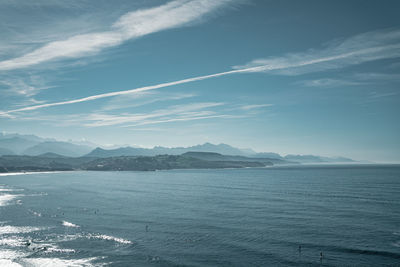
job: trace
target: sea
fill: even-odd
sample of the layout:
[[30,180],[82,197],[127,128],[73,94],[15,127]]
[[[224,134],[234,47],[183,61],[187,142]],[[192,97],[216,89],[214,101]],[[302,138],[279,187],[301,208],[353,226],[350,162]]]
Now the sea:
[[73,172],[4,174],[0,176],[0,266],[400,266],[400,165],[306,165],[260,168],[205,170],[176,170],[145,172],[102,172],[80,171]]

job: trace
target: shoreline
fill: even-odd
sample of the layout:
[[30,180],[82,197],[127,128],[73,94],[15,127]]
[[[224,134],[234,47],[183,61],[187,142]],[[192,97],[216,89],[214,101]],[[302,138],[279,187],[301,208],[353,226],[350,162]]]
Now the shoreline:
[[166,169],[144,170],[87,170],[81,169],[61,171],[37,171],[15,172],[10,172],[0,173],[0,177],[7,176],[29,175],[32,174],[51,174],[56,173],[79,172],[152,172],[165,171],[188,170],[221,170],[260,169],[275,169],[284,168],[282,169],[291,168],[295,168],[320,167],[324,168],[341,167],[387,167],[400,166],[400,163],[313,163],[311,164],[286,164],[269,166],[259,167],[242,167],[234,168],[230,167],[224,168],[178,168]]
[[0,177],[5,176],[11,176],[22,175],[39,174],[57,173],[66,172],[74,172],[72,171],[36,171],[38,172],[33,171],[29,171],[27,172],[10,172],[0,173]]

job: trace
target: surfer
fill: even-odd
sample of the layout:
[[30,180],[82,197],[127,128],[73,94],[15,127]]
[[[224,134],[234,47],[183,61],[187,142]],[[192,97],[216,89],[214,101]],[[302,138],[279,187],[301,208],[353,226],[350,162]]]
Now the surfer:
[[147,226],[146,224],[146,232],[148,232],[149,228],[148,224]]
[[322,261],[323,255],[322,251],[320,251],[320,261]]
[[299,254],[301,254],[301,245],[299,245],[298,250]]

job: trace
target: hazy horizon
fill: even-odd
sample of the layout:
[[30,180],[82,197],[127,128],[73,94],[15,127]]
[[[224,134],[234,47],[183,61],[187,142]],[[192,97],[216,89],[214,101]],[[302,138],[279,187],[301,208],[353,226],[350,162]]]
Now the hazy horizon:
[[400,5],[399,1],[387,1],[383,4],[376,1],[310,1],[306,3],[287,1],[230,0],[212,1],[208,0],[138,1],[71,1],[38,1],[0,1],[0,95],[0,130],[9,133],[30,134],[62,141],[85,140],[101,145],[133,145],[145,147],[186,147],[204,143],[225,144],[240,148],[250,148],[258,152],[273,152],[281,154],[307,154],[333,157],[340,156],[377,162],[400,162],[400,125],[398,121],[400,110],[400,20],[398,12]]
[[[180,148],[187,148],[209,144],[217,146],[222,145],[226,145],[235,149],[241,150],[243,154],[249,156],[258,154],[263,153],[271,153],[278,154],[282,157],[289,156],[311,156],[331,158],[341,158],[339,157],[348,158],[354,160],[354,162],[348,162],[355,164],[364,164],[368,163],[375,164],[400,164],[400,161],[375,161],[369,160],[362,158],[354,158],[346,157],[342,155],[319,154],[303,153],[285,153],[274,151],[265,151],[259,150],[249,147],[238,147],[231,144],[223,143],[214,143],[210,142],[200,143],[194,143],[189,145],[183,146],[165,146],[159,145],[147,146],[143,146],[139,144],[106,144],[96,143],[86,139],[76,140],[68,139],[64,140],[60,140],[52,137],[47,137],[39,136],[31,134],[11,133],[3,131],[0,134],[6,138],[10,138],[15,135],[22,136],[34,136],[43,139],[43,142],[52,141],[59,142],[63,142],[91,147],[93,150],[97,148],[101,148],[107,150],[111,150],[128,147],[136,148],[149,149],[154,149],[160,147],[169,149]],[[323,164],[330,163],[328,162],[320,162]],[[318,162],[314,162],[311,164],[315,164]],[[229,154],[224,153],[220,153],[228,155]]]

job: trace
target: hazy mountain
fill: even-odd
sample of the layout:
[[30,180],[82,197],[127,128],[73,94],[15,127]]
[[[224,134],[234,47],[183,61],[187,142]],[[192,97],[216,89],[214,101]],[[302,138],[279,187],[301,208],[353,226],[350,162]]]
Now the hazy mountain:
[[[8,134],[0,133],[0,155],[11,155],[16,154],[35,155],[40,155],[50,153],[62,156],[75,157],[83,156],[101,158],[125,156],[139,156],[174,155],[180,155],[189,152],[207,152],[220,154],[220,156],[215,155],[212,157],[225,157],[224,160],[227,160],[226,156],[239,156],[251,158],[258,158],[257,162],[263,162],[265,159],[272,160],[276,163],[281,162],[316,163],[326,163],[343,162],[341,163],[355,162],[351,159],[342,157],[324,157],[312,155],[288,155],[284,157],[276,153],[270,152],[266,152],[258,153],[251,149],[241,149],[225,144],[216,144],[206,143],[189,147],[177,147],[171,148],[159,146],[152,148],[144,148],[128,146],[111,149],[106,149],[98,147],[94,149],[95,144],[87,140],[62,142],[47,138],[43,138],[33,135]],[[232,158],[228,159],[234,161],[241,160],[247,161],[245,158]]]
[[19,154],[26,150],[26,149],[35,145],[39,143],[38,141],[35,141],[31,139],[27,139],[20,136],[12,136],[14,137],[2,138],[0,140],[0,148],[6,149],[13,152],[15,154]]
[[226,144],[222,144],[216,145],[209,143],[205,143],[205,144],[188,147],[183,147],[169,148],[165,147],[157,146],[151,149],[147,148],[125,147],[114,149],[109,149],[97,148],[85,156],[96,157],[104,157],[127,156],[151,156],[168,154],[171,155],[179,155],[188,152],[212,152],[221,154],[226,155],[241,155],[243,156],[250,155],[244,151],[244,150],[230,146]]
[[257,153],[253,155],[252,156],[252,157],[263,158],[268,158],[283,159],[283,158],[280,154],[272,152],[260,152],[262,153]]
[[80,156],[88,153],[96,146],[91,146],[92,143],[85,141],[81,141],[61,142],[51,138],[43,138],[33,135],[24,135],[13,133],[10,134],[6,133],[0,133],[0,155],[10,155],[17,154],[34,155],[38,155],[48,153],[52,153],[59,154],[63,156]]
[[237,148],[236,148],[226,144],[220,144],[216,145],[209,143],[205,143],[205,144],[188,147],[185,152],[191,151],[198,152],[213,152],[226,155],[249,155],[248,151],[250,150],[246,149],[244,150]]
[[16,154],[12,151],[8,149],[4,148],[0,148],[0,156],[5,155],[13,155]]
[[353,160],[348,158],[342,157],[324,157],[312,155],[286,155],[284,158],[285,160],[294,161],[301,163],[337,163],[356,162]]
[[[128,156],[150,156],[155,155],[155,151],[151,149],[142,148],[124,147],[113,149],[109,149],[109,150],[98,147],[94,149],[94,150],[84,156],[88,157],[92,157],[105,158],[109,157]],[[160,153],[163,154],[168,154],[166,153]]]
[[68,140],[67,142],[70,143],[77,145],[85,146],[90,147],[93,149],[94,148],[98,147],[98,144],[96,144],[87,140],[83,139],[83,140],[76,141],[72,140]]
[[348,162],[348,163],[352,162],[356,162],[354,160],[349,158],[343,157],[319,157],[326,162],[330,162],[335,163],[333,162],[340,163],[344,163]]
[[79,145],[71,144],[73,143],[54,141],[46,141],[48,142],[43,142],[35,145],[24,150],[22,154],[34,156],[40,155],[46,153],[53,153],[58,154],[64,156],[74,157],[78,157],[86,154],[92,150],[92,148],[87,146]]
[[55,153],[49,152],[46,153],[38,155],[38,157],[47,158],[51,158],[55,159],[66,158],[66,156],[60,155]]

